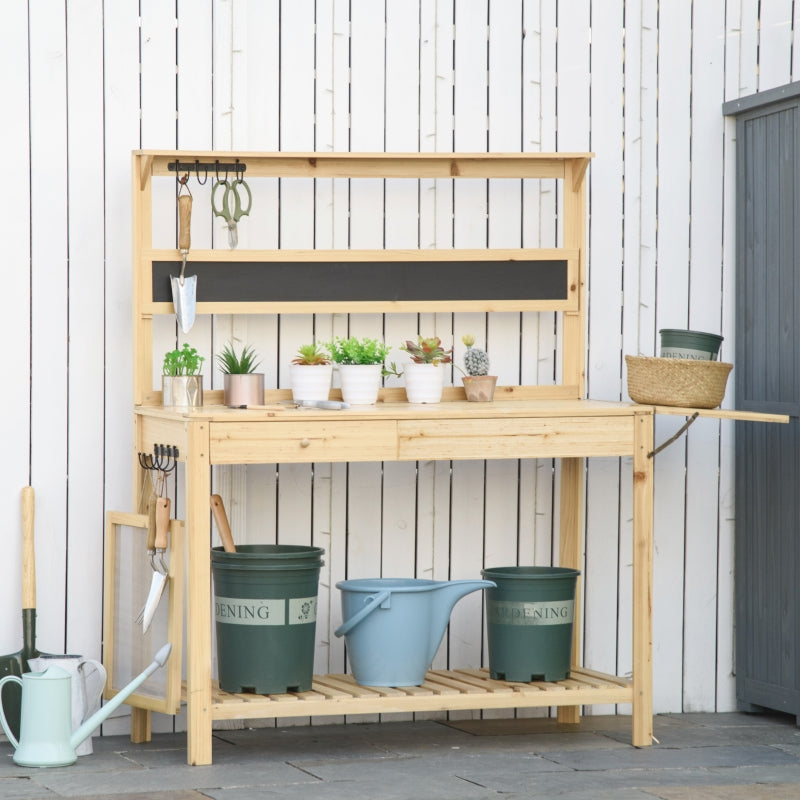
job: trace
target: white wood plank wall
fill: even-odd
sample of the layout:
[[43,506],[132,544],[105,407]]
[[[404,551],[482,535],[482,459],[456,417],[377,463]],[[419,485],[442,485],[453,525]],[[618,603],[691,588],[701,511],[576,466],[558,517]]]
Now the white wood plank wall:
[[[602,0],[192,0],[191,4],[156,0],[48,0],[5,4],[0,35],[3,166],[0,223],[4,252],[0,339],[4,344],[0,479],[4,556],[0,561],[0,653],[20,649],[20,488],[30,482],[37,491],[38,642],[44,650],[100,657],[104,510],[131,510],[130,150],[138,148],[359,151],[594,151],[589,190],[590,284],[587,390],[594,399],[625,399],[624,353],[655,354],[659,328],[690,326],[724,333],[723,358],[734,361],[734,135],[721,113],[723,101],[790,82],[798,70],[794,38],[800,6],[790,0]],[[554,462],[270,465],[218,469],[214,477],[239,541],[318,543],[328,551],[322,578],[316,669],[344,670],[344,645],[331,634],[341,619],[336,580],[361,576],[475,577],[485,564],[550,563],[557,552]],[[656,712],[735,709],[733,662],[733,427],[704,420],[657,458],[654,652]],[[547,246],[557,241],[559,198],[551,182],[274,181],[255,183],[253,212],[239,228],[242,248]],[[264,360],[268,386],[288,386],[288,363],[299,344],[349,333],[378,336],[394,347],[419,332],[459,343],[466,331],[487,345],[501,383],[551,382],[557,333],[550,314],[334,315],[199,319],[187,338],[208,358],[230,337],[254,343]],[[630,460],[607,459],[587,465],[584,648],[588,666],[622,675],[630,670]],[[477,665],[485,655],[479,593],[459,602],[436,665]],[[156,244],[174,244],[174,187],[162,181],[155,198]],[[226,247],[225,234],[208,212],[194,214],[193,243]],[[157,354],[178,341],[174,320],[160,319],[154,330]],[[657,440],[668,438],[681,421],[658,419]],[[196,209],[206,207],[210,187],[192,183]],[[207,368],[207,386],[220,387],[220,375]],[[178,483],[172,487],[179,515],[184,504]],[[171,729],[173,718],[160,718],[154,729]],[[588,714],[627,710],[596,706]],[[105,730],[126,730],[121,720]]]

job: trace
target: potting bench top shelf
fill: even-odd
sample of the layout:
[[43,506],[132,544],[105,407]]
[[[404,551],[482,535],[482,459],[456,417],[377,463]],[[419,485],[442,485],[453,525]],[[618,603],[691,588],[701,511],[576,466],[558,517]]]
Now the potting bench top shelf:
[[[652,626],[653,406],[584,400],[586,305],[586,171],[592,154],[396,154],[266,153],[141,151],[133,153],[134,293],[134,388],[135,452],[146,452],[155,441],[177,446],[185,464],[187,545],[187,678],[183,695],[188,707],[188,761],[192,764],[211,764],[212,720],[225,719],[499,707],[558,706],[560,722],[578,722],[580,705],[595,703],[632,703],[632,743],[646,747],[652,741]],[[494,458],[561,458],[559,565],[580,569],[582,549],[583,457],[630,455],[633,459],[633,671],[631,679],[605,675],[583,668],[575,654],[572,678],[552,684],[513,684],[491,680],[479,670],[432,671],[423,687],[384,689],[356,686],[348,676],[317,676],[310,692],[272,696],[230,695],[213,686],[211,668],[210,494],[212,464]],[[204,407],[187,413],[161,408],[160,392],[152,388],[152,315],[173,313],[168,278],[180,265],[180,251],[152,248],[152,181],[185,170],[211,170],[238,162],[246,164],[246,178],[552,178],[560,181],[560,246],[544,250],[304,251],[192,250],[186,274],[198,274],[198,313],[242,313],[547,310],[560,313],[559,383],[549,386],[498,387],[494,403],[466,403],[462,389],[448,388],[440,405],[415,406],[402,401],[402,390],[386,390],[376,406],[333,411],[288,408],[289,391],[266,392],[263,407],[234,410],[221,406],[221,392],[207,392]],[[446,279],[418,297],[400,278],[401,272],[432,261]],[[320,270],[335,270],[341,291],[331,297],[328,284],[311,296],[300,293],[286,275],[318,275]],[[131,736],[139,742],[150,737],[149,710],[134,707]],[[480,278],[467,293],[455,291],[454,270],[468,264]],[[373,269],[377,277],[360,294],[353,291]],[[734,412],[703,413],[752,419],[765,417]],[[219,279],[220,269],[239,286],[232,289]],[[270,276],[270,292],[263,295],[263,275]],[[576,613],[574,655],[581,625]]]

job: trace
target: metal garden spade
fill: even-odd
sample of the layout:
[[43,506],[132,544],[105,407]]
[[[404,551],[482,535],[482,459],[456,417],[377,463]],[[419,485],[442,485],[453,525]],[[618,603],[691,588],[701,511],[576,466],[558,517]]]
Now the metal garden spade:
[[[178,181],[181,185],[177,199],[178,205],[179,227],[178,244],[182,257],[182,264],[179,276],[170,276],[174,308],[178,322],[183,332],[187,333],[191,328],[195,320],[196,310],[197,275],[186,276],[185,272],[187,260],[191,243],[191,219],[192,197],[187,185],[188,175]],[[182,188],[187,189],[187,194],[180,194]]]

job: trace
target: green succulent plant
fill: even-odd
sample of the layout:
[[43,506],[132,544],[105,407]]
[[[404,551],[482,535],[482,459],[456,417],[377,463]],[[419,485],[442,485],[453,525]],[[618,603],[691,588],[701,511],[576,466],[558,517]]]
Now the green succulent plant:
[[307,344],[300,347],[291,363],[299,365],[326,365],[331,363],[330,355],[317,344]]
[[166,376],[187,376],[199,374],[205,358],[199,355],[198,351],[185,342],[182,348],[169,351],[165,354],[162,366],[162,374]]
[[253,347],[243,346],[240,356],[237,354],[233,345],[230,343],[225,345],[222,351],[216,355],[216,359],[221,371],[225,374],[252,374],[260,363],[260,360],[256,360],[256,355]]
[[408,340],[399,348],[408,352],[412,359],[416,363],[430,363],[435,364],[452,362],[452,349],[445,351],[439,337],[431,337],[425,338],[420,335],[416,341],[412,340]]

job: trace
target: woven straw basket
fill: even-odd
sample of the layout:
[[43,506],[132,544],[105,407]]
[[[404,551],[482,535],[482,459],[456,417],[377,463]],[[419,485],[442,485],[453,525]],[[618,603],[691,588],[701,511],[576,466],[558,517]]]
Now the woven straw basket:
[[728,376],[733,366],[729,363],[713,361],[702,361],[625,355],[628,372],[628,392],[632,400],[641,404],[688,407],[693,408],[717,408],[724,398]]

